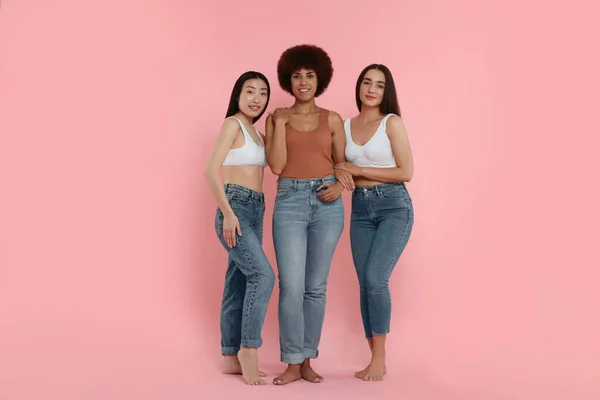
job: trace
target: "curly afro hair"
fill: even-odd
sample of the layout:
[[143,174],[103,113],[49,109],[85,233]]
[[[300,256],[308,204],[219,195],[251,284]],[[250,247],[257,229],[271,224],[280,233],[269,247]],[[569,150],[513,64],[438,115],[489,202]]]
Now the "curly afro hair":
[[334,71],[330,57],[324,50],[317,46],[305,44],[299,45],[289,48],[282,53],[278,62],[277,68],[278,80],[281,88],[287,92],[293,95],[291,80],[292,73],[303,68],[315,71],[317,77],[318,85],[315,93],[315,97],[321,95],[327,88],[331,80]]

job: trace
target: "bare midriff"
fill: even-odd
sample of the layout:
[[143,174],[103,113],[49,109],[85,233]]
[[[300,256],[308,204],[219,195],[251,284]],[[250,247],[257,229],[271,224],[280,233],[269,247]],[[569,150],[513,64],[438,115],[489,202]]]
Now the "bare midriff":
[[384,182],[375,181],[362,177],[354,177],[354,182],[356,187],[374,186],[377,185],[383,184]]
[[262,193],[262,186],[264,174],[264,168],[261,166],[223,166],[224,178],[224,183],[234,184],[242,186],[257,192]]

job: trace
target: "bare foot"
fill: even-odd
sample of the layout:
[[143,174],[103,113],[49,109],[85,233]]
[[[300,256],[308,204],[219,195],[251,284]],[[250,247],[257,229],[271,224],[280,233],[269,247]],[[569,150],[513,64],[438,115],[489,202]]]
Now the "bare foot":
[[313,370],[308,360],[306,360],[302,365],[301,372],[302,378],[312,383],[319,383],[323,382],[324,378]]
[[[223,369],[223,373],[225,374],[242,375],[242,370],[239,359],[238,359],[237,355],[225,355],[224,358]],[[268,376],[265,372],[259,370],[257,374],[261,377]]]
[[387,372],[384,358],[373,358],[368,368],[362,379],[366,381],[381,381],[386,373]]
[[258,349],[254,348],[241,348],[238,352],[237,356],[239,360],[241,367],[243,378],[247,385],[265,385],[267,381],[265,381],[259,377],[258,364]]
[[363,379],[366,374],[368,373],[369,367],[370,365],[367,366],[367,367],[360,371],[357,371],[354,375],[356,378]]
[[299,364],[294,365],[290,364],[284,373],[277,377],[273,379],[273,384],[278,385],[285,385],[292,382],[296,381],[302,378],[301,368]]

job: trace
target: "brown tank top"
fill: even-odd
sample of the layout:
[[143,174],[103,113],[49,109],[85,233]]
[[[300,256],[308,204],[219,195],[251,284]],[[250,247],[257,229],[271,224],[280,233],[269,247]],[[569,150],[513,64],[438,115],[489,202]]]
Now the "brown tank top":
[[334,164],[332,156],[332,135],[329,128],[328,122],[329,110],[322,109],[318,127],[311,131],[300,131],[292,127],[290,123],[286,123],[286,138],[287,160],[286,165],[280,176],[282,178],[294,178],[298,179],[321,178],[334,173],[333,168]]

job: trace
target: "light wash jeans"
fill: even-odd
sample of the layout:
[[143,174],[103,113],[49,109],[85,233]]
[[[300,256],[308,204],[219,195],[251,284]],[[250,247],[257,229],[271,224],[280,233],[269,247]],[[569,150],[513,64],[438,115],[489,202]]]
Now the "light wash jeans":
[[327,203],[318,200],[316,189],[323,184],[332,184],[337,182],[333,174],[321,179],[302,179],[280,178],[274,207],[273,226],[273,234],[279,277],[279,320],[281,361],[290,364],[298,364],[309,358],[317,358],[325,310],[327,280],[333,255],[344,226],[344,210],[341,196],[333,202]]

